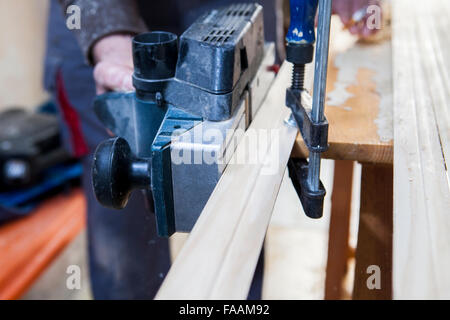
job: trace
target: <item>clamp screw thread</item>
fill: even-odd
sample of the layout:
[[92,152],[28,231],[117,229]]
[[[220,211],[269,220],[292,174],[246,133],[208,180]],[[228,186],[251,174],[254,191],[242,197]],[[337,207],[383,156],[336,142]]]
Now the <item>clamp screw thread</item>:
[[294,64],[293,66],[292,79],[292,84],[291,86],[293,90],[302,90],[304,89],[305,71],[305,65],[303,64]]

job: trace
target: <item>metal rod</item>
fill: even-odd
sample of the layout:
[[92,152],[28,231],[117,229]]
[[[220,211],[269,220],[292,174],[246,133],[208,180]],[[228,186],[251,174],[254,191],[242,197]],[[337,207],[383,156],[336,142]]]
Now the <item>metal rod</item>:
[[308,183],[312,191],[318,191],[319,189],[320,175],[320,170],[321,154],[319,153],[314,152],[310,152],[309,158],[308,173]]
[[319,3],[318,26],[318,32],[316,48],[315,71],[313,99],[312,114],[312,118],[316,123],[323,121],[324,115],[324,107],[326,88],[326,86],[329,45],[330,30],[332,7],[332,0],[320,0]]
[[[313,100],[313,104],[311,114],[313,122],[319,123],[324,120],[324,111],[326,88],[326,84],[328,61],[330,30],[332,7],[332,0],[319,0],[318,27],[318,32],[316,49],[314,85]],[[321,157],[320,153],[311,152],[309,157],[308,176],[308,184],[313,191],[319,190],[320,176],[320,167]]]

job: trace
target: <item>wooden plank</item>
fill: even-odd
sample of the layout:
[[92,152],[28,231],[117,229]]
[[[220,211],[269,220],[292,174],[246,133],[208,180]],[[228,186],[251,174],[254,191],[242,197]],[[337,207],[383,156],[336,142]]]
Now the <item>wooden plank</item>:
[[83,194],[79,189],[68,195],[60,195],[44,203],[31,215],[16,221],[8,223],[0,228],[0,300],[7,299],[18,299],[41,273],[71,240],[79,234],[85,224],[85,202]]
[[448,159],[449,114],[449,64],[445,60],[448,56],[448,17],[450,13],[450,6],[446,0],[431,0],[422,6],[416,6],[405,0],[393,1],[393,61],[394,83],[394,135],[395,139],[394,168],[394,233],[393,282],[394,298],[400,299],[411,298],[450,298],[450,208],[450,193],[445,157]]
[[[358,237],[355,259],[356,260],[353,299],[374,300],[372,299],[392,299],[392,255],[393,201],[393,170],[392,165],[380,166],[382,165],[362,164],[361,189],[361,198]],[[379,285],[379,287],[373,287],[368,285],[368,280],[371,285]],[[372,269],[372,266],[378,267],[379,270]],[[373,276],[379,278],[369,278]]]
[[[348,34],[334,18],[332,26],[332,34],[330,40],[330,59],[327,82],[327,101],[325,113],[330,124],[329,133],[329,150],[324,154],[324,158],[343,160],[350,160],[362,162],[393,163],[392,91],[391,44],[389,39],[370,44],[357,42],[357,38]],[[292,156],[305,157],[308,153],[301,136],[298,136]]]
[[[450,5],[448,1],[437,1],[433,11],[428,10],[425,14],[418,15],[418,28],[420,32],[421,39],[426,39],[429,41],[424,41],[422,48],[423,66],[427,74],[427,79],[429,83],[429,88],[433,102],[432,105],[438,130],[444,161],[447,165],[450,161],[450,109],[449,105],[450,97],[450,45],[448,39],[448,30],[450,30],[450,22],[447,16],[443,12],[450,14]],[[448,180],[448,168],[446,164],[447,175]],[[442,6],[443,11],[439,10]]]
[[335,163],[331,213],[330,224],[328,247],[328,255],[326,272],[325,291],[325,300],[336,300],[342,298],[343,281],[347,273],[347,267],[349,255],[349,239],[351,208],[353,173],[353,169],[354,165],[353,161],[341,160],[336,160]]
[[[156,299],[246,299],[255,268],[286,166],[298,130],[283,124],[290,111],[284,106],[284,91],[290,82],[290,65],[285,62],[261,109],[240,143],[232,160],[234,164],[229,164],[191,233],[186,243],[174,263],[157,295]],[[249,145],[254,147],[260,154],[259,160],[264,159],[255,163],[249,161],[237,162],[244,155],[248,156]],[[268,131],[275,134],[265,146],[263,142],[255,145],[251,140],[253,135],[262,133],[266,135]],[[268,166],[274,170],[267,170]]]

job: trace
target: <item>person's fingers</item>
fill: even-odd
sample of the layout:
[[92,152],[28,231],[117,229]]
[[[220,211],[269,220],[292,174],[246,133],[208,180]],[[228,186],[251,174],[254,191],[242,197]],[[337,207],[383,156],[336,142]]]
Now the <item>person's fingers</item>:
[[99,63],[103,61],[113,61],[118,64],[125,65],[132,67],[133,66],[132,59],[132,36],[129,34],[112,34],[100,39],[98,42],[96,42],[92,49],[92,53],[95,64]]
[[370,5],[380,5],[380,0],[334,0],[333,5],[334,12],[340,16],[341,20],[346,28],[348,28],[349,32],[362,38],[366,38],[371,36],[378,31],[374,29],[369,29],[368,21],[370,14],[367,10]]
[[349,32],[360,37],[361,38],[367,38],[371,36],[377,32],[378,30],[376,29],[370,30],[367,26],[365,22],[364,23],[360,23],[352,26],[352,27],[349,28]]
[[351,1],[346,1],[348,2],[350,7],[349,9],[351,13],[352,18],[353,16],[353,14],[359,10],[360,10],[367,7],[368,3],[368,0],[349,0]]
[[352,10],[353,4],[353,2],[348,0],[336,0],[332,2],[332,7],[333,13],[338,14],[340,18],[344,25],[347,25],[351,20],[353,12]]
[[358,24],[352,26],[348,29],[351,34],[355,35],[362,36],[362,34],[365,28],[364,25]]
[[106,93],[106,89],[104,87],[97,84],[96,85],[96,94],[99,95]]
[[377,29],[375,29],[371,30],[366,27],[361,31],[363,32],[360,32],[360,37],[363,38],[367,38],[371,36],[377,32]]
[[133,70],[127,66],[117,65],[112,63],[106,62],[102,62],[97,65],[94,72],[94,77],[98,84],[102,86],[108,90],[123,91],[127,91],[132,90],[131,78]]
[[97,89],[97,93],[100,94],[105,92],[109,90],[118,91],[129,91],[133,90],[132,77],[133,69],[128,66],[119,65],[106,61],[104,61],[97,64],[94,69],[94,79],[96,83]]

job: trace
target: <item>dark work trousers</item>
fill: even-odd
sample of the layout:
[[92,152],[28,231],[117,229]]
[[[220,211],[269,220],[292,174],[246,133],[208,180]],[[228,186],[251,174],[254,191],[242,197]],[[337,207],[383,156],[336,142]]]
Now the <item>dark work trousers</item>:
[[[47,50],[45,65],[45,87],[55,98],[60,110],[61,125],[65,143],[73,152],[81,137],[74,137],[74,127],[78,130],[86,146],[87,154],[83,156],[83,187],[87,202],[87,231],[88,239],[89,271],[94,299],[152,299],[160,286],[170,267],[170,256],[168,239],[157,237],[154,214],[145,208],[143,194],[135,191],[125,210],[117,211],[102,207],[95,199],[91,181],[91,169],[94,150],[99,143],[110,138],[92,110],[92,102],[95,95],[95,86],[92,76],[92,68],[86,64],[73,34],[67,29],[62,11],[56,0],[52,0],[48,25]],[[261,299],[263,268],[263,254],[261,254],[248,299]],[[64,115],[61,104],[57,97],[57,82],[58,74],[64,85],[64,89],[73,112],[70,116]]]

